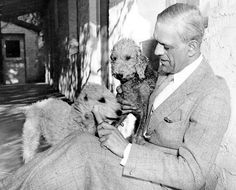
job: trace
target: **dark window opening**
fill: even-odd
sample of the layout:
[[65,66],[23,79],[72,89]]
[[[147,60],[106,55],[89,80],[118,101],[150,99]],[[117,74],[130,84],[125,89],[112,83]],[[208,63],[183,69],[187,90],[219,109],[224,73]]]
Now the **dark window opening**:
[[15,58],[20,57],[20,41],[18,40],[7,40],[5,41],[6,49],[6,57],[11,58]]

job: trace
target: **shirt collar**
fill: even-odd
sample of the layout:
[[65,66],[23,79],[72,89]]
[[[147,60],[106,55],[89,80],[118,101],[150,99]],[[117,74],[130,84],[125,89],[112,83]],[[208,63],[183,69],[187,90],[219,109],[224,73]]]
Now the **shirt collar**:
[[198,67],[201,62],[203,58],[202,54],[200,54],[200,55],[197,59],[182,70],[179,72],[174,74],[174,83],[181,83],[189,77],[194,70]]

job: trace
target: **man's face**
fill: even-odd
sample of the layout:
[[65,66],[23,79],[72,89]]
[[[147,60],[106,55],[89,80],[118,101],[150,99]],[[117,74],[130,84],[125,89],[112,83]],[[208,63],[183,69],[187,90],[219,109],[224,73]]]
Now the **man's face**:
[[176,73],[180,71],[187,65],[188,65],[189,60],[188,55],[188,48],[189,48],[187,44],[182,42],[180,38],[174,25],[175,24],[166,24],[161,22],[157,22],[155,27],[154,36],[154,37],[157,41],[158,42],[155,50],[155,54],[160,57],[160,63],[159,68],[160,74],[172,74]]

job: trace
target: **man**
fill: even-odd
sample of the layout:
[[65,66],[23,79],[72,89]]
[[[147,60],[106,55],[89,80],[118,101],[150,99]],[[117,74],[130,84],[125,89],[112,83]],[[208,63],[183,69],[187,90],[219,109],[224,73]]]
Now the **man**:
[[[2,189],[35,189],[39,190],[50,189],[68,189],[72,190],[77,189],[181,189],[189,190],[203,189],[206,183],[206,179],[211,178],[210,174],[222,139],[227,127],[230,115],[229,90],[224,80],[215,76],[209,65],[200,52],[200,47],[204,31],[203,21],[198,9],[193,6],[182,4],[176,4],[171,6],[158,15],[154,33],[154,37],[157,41],[157,46],[155,52],[160,58],[160,76],[155,89],[150,98],[148,126],[144,134],[146,140],[145,145],[129,144],[117,129],[107,123],[102,121],[98,112],[94,108],[94,113],[99,124],[98,129],[99,138],[84,134],[80,135],[72,134],[58,145],[39,155],[32,161],[21,168],[2,182]],[[127,111],[132,110],[132,105],[124,105],[123,109]]]

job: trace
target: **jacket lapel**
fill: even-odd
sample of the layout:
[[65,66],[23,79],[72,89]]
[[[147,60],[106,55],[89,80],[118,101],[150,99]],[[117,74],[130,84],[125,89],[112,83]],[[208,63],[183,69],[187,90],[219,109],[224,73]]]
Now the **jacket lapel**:
[[[161,119],[166,116],[167,116],[183,104],[188,96],[190,94],[194,91],[196,91],[201,88],[200,87],[201,81],[205,78],[210,76],[212,72],[212,70],[204,58],[198,67],[175,92],[174,92],[161,104],[154,110],[155,114],[159,116],[157,117]],[[160,90],[156,89],[158,90],[155,90],[150,98],[149,111],[149,116],[156,96],[159,94],[162,89]],[[157,84],[156,88],[160,87],[162,82],[163,83],[166,78],[164,78]]]

